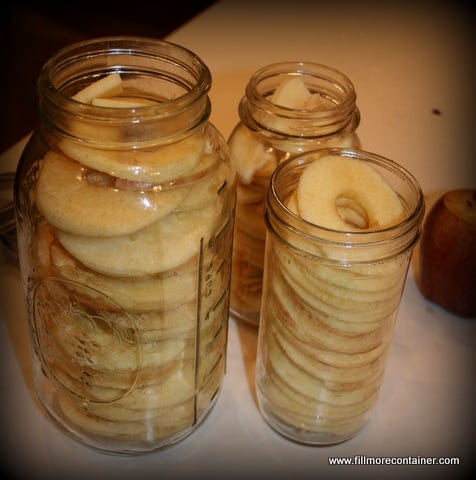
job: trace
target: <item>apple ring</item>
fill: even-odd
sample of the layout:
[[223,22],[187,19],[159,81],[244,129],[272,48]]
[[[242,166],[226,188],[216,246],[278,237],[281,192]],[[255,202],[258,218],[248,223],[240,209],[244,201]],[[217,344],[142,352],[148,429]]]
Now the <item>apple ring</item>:
[[71,140],[62,139],[58,143],[58,147],[69,157],[88,167],[108,174],[112,176],[136,182],[163,183],[173,181],[188,174],[198,165],[206,145],[205,137],[200,133],[177,142],[148,149],[109,150],[87,146]]
[[[126,339],[129,348],[124,348],[125,329],[105,328],[106,321],[100,322],[97,318],[89,316],[87,312],[72,315],[67,311],[57,317],[54,322],[49,322],[49,335],[56,340],[56,346],[69,358],[69,362],[76,363],[78,367],[86,367],[92,371],[96,370],[110,375],[132,372],[142,368],[146,369],[150,368],[159,369],[171,363],[178,363],[187,359],[193,360],[195,351],[194,338],[171,338],[149,343],[138,343],[134,346],[134,336]],[[89,380],[94,383],[94,376]]]
[[[192,179],[186,185],[187,194],[185,198],[175,210],[177,212],[201,208],[214,201],[222,188],[226,183],[233,184],[234,179],[230,175],[228,167],[215,156],[206,154],[202,158],[200,165],[192,174]],[[195,181],[193,177],[197,178]]]
[[270,318],[280,318],[301,342],[333,351],[354,354],[364,352],[374,348],[380,343],[383,331],[390,326],[384,322],[376,329],[367,333],[345,333],[333,328],[311,313],[309,308],[302,301],[288,286],[281,275],[276,272],[273,276],[273,287],[265,301],[265,313]]
[[[275,318],[272,322],[272,328],[276,336],[281,343],[285,342],[296,345],[299,350],[298,355],[302,354],[305,361],[311,362],[315,360],[322,364],[323,368],[329,367],[344,368],[348,368],[352,369],[362,367],[367,367],[374,362],[383,357],[386,353],[392,337],[392,329],[387,329],[385,336],[380,343],[376,344],[374,348],[353,353],[334,351],[321,347],[312,346],[307,343],[302,342],[288,326],[284,323]],[[311,372],[317,372],[312,367]]]
[[[325,265],[320,262],[312,262],[308,259],[290,252],[285,248],[276,248],[275,251],[284,270],[297,279],[298,283],[307,288],[317,296],[335,304],[346,305],[351,309],[355,307],[357,312],[361,310],[363,306],[378,304],[385,302],[390,298],[401,295],[402,287],[402,272],[399,268],[385,276],[373,272],[370,265],[367,269],[367,275],[362,274],[362,271],[351,268],[346,269],[329,265]],[[333,277],[343,280],[339,283],[334,283]]]
[[182,403],[192,398],[194,393],[194,362],[190,361],[179,365],[159,382],[153,385],[147,385],[144,387],[134,387],[125,393],[123,389],[117,388],[103,387],[93,384],[89,384],[62,371],[60,366],[55,372],[62,384],[66,386],[72,392],[78,392],[78,396],[102,404],[106,405],[110,402],[114,402],[114,404],[123,408],[143,410],[145,419],[149,410],[155,410],[158,406],[165,408]]
[[81,399],[76,399],[68,395],[62,394],[58,396],[57,401],[61,411],[68,421],[86,432],[105,437],[120,437],[132,440],[142,439],[146,442],[160,438],[166,439],[175,433],[183,431],[187,426],[192,426],[195,421],[200,421],[212,407],[217,396],[217,392],[220,388],[224,363],[222,359],[220,366],[216,365],[208,382],[202,384],[195,399],[194,395],[193,368],[171,377],[162,385],[151,388],[133,390],[128,396],[114,403],[86,403]]
[[109,97],[121,94],[123,90],[122,80],[119,73],[116,72],[105,76],[88,85],[72,96],[73,99],[79,102],[90,104],[96,97]]
[[78,235],[106,237],[120,235],[126,235],[142,229],[155,222],[175,209],[183,200],[189,191],[185,188],[172,188],[157,192],[119,189],[105,187],[91,183],[86,178],[86,169],[76,162],[69,159],[59,152],[50,151],[44,156],[37,187],[37,200],[39,210],[49,223],[62,230]]
[[308,405],[312,403],[325,405],[329,407],[334,407],[338,410],[345,407],[349,409],[362,404],[372,398],[377,394],[383,378],[383,370],[379,369],[358,380],[345,380],[329,378],[321,378],[314,373],[301,368],[288,353],[282,344],[277,339],[270,331],[267,341],[269,346],[268,355],[269,364],[259,367],[268,369],[270,365],[282,383],[286,386],[296,399],[301,399]]
[[380,378],[383,373],[385,365],[383,352],[385,354],[388,343],[383,344],[382,349],[377,348],[378,355],[374,355],[367,358],[368,362],[362,365],[335,366],[327,363],[319,358],[318,354],[313,352],[314,348],[309,348],[305,351],[300,349],[300,342],[294,342],[292,337],[282,335],[278,329],[270,327],[268,334],[273,337],[294,365],[302,371],[307,373],[315,380],[322,380],[323,382],[350,383],[355,384],[371,382],[376,378]]
[[[379,380],[373,384],[355,385],[350,384],[346,385],[344,384],[337,386],[331,383],[322,382],[318,385],[314,395],[310,396],[299,390],[294,375],[296,366],[291,362],[284,352],[281,351],[284,356],[282,364],[278,365],[278,370],[275,369],[271,361],[266,364],[266,370],[270,377],[271,382],[279,386],[280,390],[287,393],[286,395],[302,408],[312,405],[324,404],[328,407],[334,406],[337,410],[341,407],[351,407],[367,401],[373,397],[378,395],[379,389]],[[298,369],[297,377],[299,380],[301,372]],[[278,355],[279,350],[275,353]]]
[[[189,338],[194,335],[196,323],[196,301],[193,300],[176,307],[163,311],[134,312],[133,317],[134,324],[137,329],[140,340],[145,343],[174,337]],[[120,312],[115,312],[105,311],[100,313],[109,322],[119,328],[131,328],[131,316]]]
[[254,176],[259,173],[263,174],[267,171],[270,175],[279,162],[273,149],[261,142],[255,134],[244,125],[239,125],[230,137],[230,158],[233,166],[244,184],[250,184],[253,180]]
[[157,425],[160,424],[163,428],[167,425],[173,425],[177,420],[180,424],[180,419],[185,417],[192,419],[193,413],[193,398],[177,404],[168,406],[159,406],[146,410],[139,405],[136,407],[126,407],[113,403],[98,403],[82,405],[84,412],[88,412],[88,414],[96,416],[99,420],[105,420],[121,422],[125,424],[129,422],[150,422]]
[[[307,276],[303,275],[303,271],[297,268],[297,263],[281,263],[281,272],[287,283],[302,300],[313,308],[322,321],[339,330],[350,333],[366,333],[375,330],[381,322],[386,320],[397,308],[400,300],[401,288],[379,292],[379,296],[367,295],[365,291],[361,293],[361,298],[355,297],[346,290],[337,290],[323,282],[311,283]],[[294,258],[289,255],[289,259]]]
[[[72,362],[72,358],[68,349],[57,349],[55,352],[55,360],[49,364],[49,368],[56,380],[63,384],[66,388],[71,390],[75,389],[75,393],[81,396],[87,393],[89,387],[96,387],[100,389],[108,389],[111,393],[115,392],[118,396],[116,398],[112,397],[106,401],[112,401],[121,398],[125,395],[133,388],[146,388],[157,384],[161,382],[184,364],[185,360],[193,362],[193,356],[184,357],[184,362],[178,362],[173,360],[160,366],[152,366],[131,370],[123,370],[109,371],[99,364],[92,366],[85,364],[81,364],[76,361]],[[81,382],[86,383],[88,387],[84,389],[80,386]],[[100,398],[88,398],[93,401],[104,401]],[[76,384],[71,380],[75,378]]]
[[199,252],[201,240],[207,241],[213,234],[220,216],[221,208],[220,202],[214,202],[200,209],[170,214],[142,230],[130,235],[107,238],[80,236],[61,231],[57,233],[58,239],[66,250],[86,266],[97,272],[108,275],[138,277],[154,274],[172,269],[186,262]]
[[273,412],[272,417],[277,416],[290,426],[304,430],[323,434],[323,438],[327,441],[333,437],[337,439],[340,436],[347,436],[356,432],[363,426],[368,416],[369,412],[375,403],[369,405],[368,409],[345,418],[337,419],[329,418],[319,415],[319,410],[311,410],[304,408],[300,403],[296,402],[293,393],[286,389],[283,390],[279,384],[272,379],[267,385],[258,392],[259,402],[265,412],[271,409]]
[[309,222],[319,226],[340,231],[368,231],[386,228],[397,223],[403,219],[405,212],[401,201],[397,194],[379,172],[364,162],[354,158],[330,155],[322,157],[306,166],[301,175],[297,189],[297,207],[302,217]]
[[127,311],[133,310],[141,312],[155,310],[161,311],[176,308],[181,305],[195,300],[197,293],[197,273],[192,271],[163,278],[156,276],[135,280],[110,277],[95,273],[83,268],[56,246],[52,246],[51,251],[51,258],[55,274],[64,279],[66,288],[74,291],[100,309],[111,310],[111,303]]
[[117,422],[117,420],[110,420],[98,417],[89,411],[79,402],[65,397],[61,397],[58,403],[60,413],[66,418],[67,423],[72,423],[88,434],[98,436],[114,439],[119,438],[123,440],[135,441],[142,440],[146,442],[163,438],[164,442],[167,443],[167,439],[177,433],[181,432],[188,426],[192,425],[193,418],[184,418],[181,422],[180,417],[171,415],[169,409],[169,415],[164,414],[165,418],[163,424],[160,420],[155,423],[147,418],[142,418],[142,420]]
[[[269,338],[269,364],[258,366],[258,385],[259,391],[273,406],[273,410],[280,415],[284,415],[290,423],[303,428],[302,421],[306,423],[305,428],[312,431],[326,431],[330,433],[337,433],[345,426],[353,425],[357,427],[368,414],[377,401],[382,375],[378,376],[364,383],[341,384],[328,381],[319,381],[309,374],[298,367],[287,355],[274,338]],[[260,378],[264,372],[260,372],[261,368],[266,370],[266,382],[261,382]],[[275,411],[276,406],[280,407]]]
[[210,388],[216,390],[220,383],[220,372],[224,367],[224,356],[217,351],[207,356],[207,351],[203,352],[201,365],[198,372],[195,371],[195,360],[191,360],[172,364],[173,367],[162,375],[159,381],[152,381],[148,384],[142,386],[130,385],[125,389],[119,383],[115,386],[105,386],[87,382],[76,375],[72,376],[64,370],[63,365],[56,365],[54,371],[56,378],[71,392],[75,392],[79,397],[100,403],[114,402],[119,406],[130,409],[144,410],[144,416],[148,415],[147,411],[178,404],[186,401],[194,396],[198,390]]
[[322,426],[326,425],[331,428],[348,422],[355,417],[364,416],[372,409],[376,402],[378,397],[378,391],[374,391],[366,398],[351,405],[341,405],[329,404],[319,400],[319,397],[310,398],[301,394],[282,381],[280,377],[276,375],[272,375],[272,380],[261,390],[261,394],[265,394],[269,401],[279,405],[297,417],[307,418],[307,422],[312,430],[316,429],[320,430]]

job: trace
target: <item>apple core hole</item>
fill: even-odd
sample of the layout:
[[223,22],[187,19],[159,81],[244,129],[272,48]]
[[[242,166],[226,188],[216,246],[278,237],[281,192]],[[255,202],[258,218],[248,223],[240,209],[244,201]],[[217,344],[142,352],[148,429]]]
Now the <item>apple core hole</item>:
[[106,173],[91,169],[84,169],[82,173],[82,178],[89,183],[96,186],[103,187],[113,187],[113,179]]
[[360,229],[367,229],[369,226],[369,219],[366,210],[352,197],[345,195],[341,195],[336,200],[335,204],[338,215],[347,225]]

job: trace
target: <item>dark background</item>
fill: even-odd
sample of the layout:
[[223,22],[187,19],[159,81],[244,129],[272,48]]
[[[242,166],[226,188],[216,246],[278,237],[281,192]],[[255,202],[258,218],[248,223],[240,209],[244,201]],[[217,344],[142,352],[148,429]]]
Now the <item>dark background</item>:
[[37,100],[36,83],[42,66],[57,50],[75,42],[101,36],[132,35],[162,38],[217,1],[215,0],[196,0],[191,1],[171,0],[165,2],[158,0],[146,2],[142,0],[116,1],[84,0],[60,3],[54,2],[54,6],[48,2],[7,0],[1,7],[0,18],[0,57],[1,61],[0,84],[0,153],[28,134],[37,125]]

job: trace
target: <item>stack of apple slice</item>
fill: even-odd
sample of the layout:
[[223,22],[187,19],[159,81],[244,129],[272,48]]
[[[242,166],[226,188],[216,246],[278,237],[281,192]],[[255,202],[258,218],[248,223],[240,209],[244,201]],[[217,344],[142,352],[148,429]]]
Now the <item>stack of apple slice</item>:
[[[270,240],[269,256],[267,260],[267,291],[263,301],[259,360],[257,367],[257,384],[261,407],[266,417],[278,418],[290,428],[316,433],[322,442],[339,441],[353,435],[365,424],[377,399],[384,372],[387,351],[392,337],[394,323],[404,284],[408,262],[407,255],[362,262],[360,253],[344,259],[339,258],[339,250],[325,242],[311,255],[306,253],[313,245],[299,245],[291,249],[286,243]],[[363,161],[349,157],[327,156],[316,160],[305,168],[288,206],[309,223],[342,232],[368,232],[387,228],[400,222],[404,216],[405,210],[399,197],[379,173]]]
[[[258,325],[261,302],[265,235],[263,217],[264,202],[270,177],[278,164],[294,153],[316,147],[313,143],[303,144],[287,138],[285,129],[272,140],[268,140],[258,132],[251,131],[245,124],[239,124],[232,133],[229,143],[231,160],[236,170],[238,179],[233,264],[231,299],[232,310],[237,316],[253,324]],[[275,105],[300,112],[317,110],[327,108],[331,102],[318,93],[312,93],[305,84],[301,75],[285,79],[270,96],[269,100]],[[353,147],[349,136],[336,137],[321,141],[321,147]],[[271,118],[270,114],[262,123],[277,133],[284,128],[281,121],[277,115]]]
[[[56,399],[60,412],[73,430],[105,439],[159,445],[191,428],[208,410],[221,384],[225,363],[229,251],[217,239],[231,236],[231,211],[233,175],[223,164],[219,153],[212,151],[205,133],[201,131],[178,143],[128,151],[106,147],[100,148],[64,137],[42,159],[36,191],[36,205],[43,219],[32,254],[38,274],[35,300],[36,318],[43,323],[38,330],[46,372],[63,386]],[[77,101],[109,108],[138,108],[155,102],[124,95],[120,75],[113,74],[87,87],[73,97]],[[79,121],[73,128],[79,132],[82,127]],[[98,136],[105,139],[109,133],[98,132]]]

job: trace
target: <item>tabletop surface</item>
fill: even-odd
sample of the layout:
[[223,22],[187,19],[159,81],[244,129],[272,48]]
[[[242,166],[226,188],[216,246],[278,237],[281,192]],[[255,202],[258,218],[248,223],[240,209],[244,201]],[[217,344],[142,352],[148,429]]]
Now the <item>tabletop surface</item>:
[[[366,428],[351,440],[331,447],[309,447],[286,440],[269,428],[258,412],[253,385],[257,331],[230,319],[227,371],[218,403],[200,428],[179,444],[159,452],[136,456],[114,456],[94,451],[64,436],[41,412],[33,393],[26,323],[18,268],[0,255],[0,322],[2,455],[2,466],[17,479],[55,478],[84,479],[153,479],[238,478],[311,479],[325,474],[325,478],[401,478],[403,473],[425,478],[439,478],[443,475],[457,476],[471,465],[471,436],[474,430],[474,373],[476,322],[456,317],[424,299],[418,288],[418,248],[414,255],[400,309],[381,394],[376,411]],[[166,37],[196,52],[212,70],[212,121],[226,138],[238,120],[237,106],[250,76],[261,66],[279,61],[304,60],[329,65],[345,73],[354,84],[362,120],[358,130],[364,149],[391,158],[410,170],[419,181],[426,196],[428,210],[440,193],[454,188],[475,187],[472,131],[474,127],[474,62],[470,26],[464,12],[424,2],[405,3],[405,7],[376,2],[324,4],[296,0],[287,2],[244,2],[224,0],[213,5]],[[332,457],[388,457],[396,464],[404,457],[412,457],[416,463],[424,457],[458,458],[461,466],[329,465]],[[14,170],[25,139],[1,154],[0,171]]]

